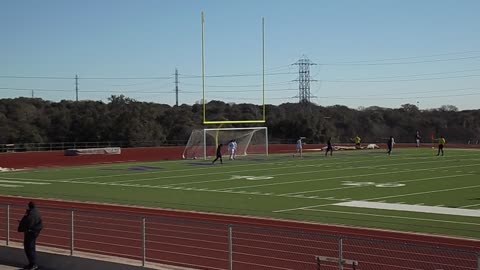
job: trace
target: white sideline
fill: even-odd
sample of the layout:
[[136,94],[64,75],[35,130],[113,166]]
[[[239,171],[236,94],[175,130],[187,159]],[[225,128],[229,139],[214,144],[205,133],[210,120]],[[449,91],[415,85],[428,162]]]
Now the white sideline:
[[338,206],[342,206],[373,209],[392,210],[405,211],[425,213],[440,214],[454,215],[461,216],[476,217],[480,217],[480,210],[468,209],[464,209],[445,207],[430,206],[416,205],[410,205],[394,203],[366,202],[368,201],[350,201],[348,202],[343,202],[334,204],[332,205]]

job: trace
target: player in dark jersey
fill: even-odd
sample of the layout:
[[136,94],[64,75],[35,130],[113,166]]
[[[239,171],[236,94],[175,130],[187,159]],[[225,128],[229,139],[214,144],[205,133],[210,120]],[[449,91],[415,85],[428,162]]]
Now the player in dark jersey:
[[390,137],[387,142],[388,151],[387,154],[390,155],[391,155],[391,154],[393,147],[393,146],[395,143],[393,136],[390,136]]
[[329,151],[330,151],[330,154],[332,157],[333,153],[333,148],[331,142],[331,138],[330,136],[327,142],[327,146],[325,155],[326,157]]
[[222,155],[222,148],[223,144],[219,144],[216,151],[216,157],[212,162],[213,165],[219,158],[222,165],[223,164]]

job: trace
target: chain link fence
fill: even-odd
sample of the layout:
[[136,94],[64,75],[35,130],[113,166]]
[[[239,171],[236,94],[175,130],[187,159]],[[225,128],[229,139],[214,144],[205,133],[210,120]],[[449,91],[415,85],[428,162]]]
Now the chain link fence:
[[[375,239],[374,235],[370,238],[354,237],[281,229],[214,222],[207,222],[191,219],[125,214],[103,211],[94,211],[39,207],[45,225],[38,240],[38,245],[62,249],[75,256],[76,252],[84,252],[107,255],[137,260],[139,265],[150,263],[158,263],[196,269],[239,270],[282,270],[290,269],[335,270],[408,270],[412,269],[435,270],[480,270],[480,254],[473,251],[410,243]],[[17,232],[18,223],[25,212],[25,206],[10,204],[0,204],[0,238],[7,246],[23,242],[23,235]]]

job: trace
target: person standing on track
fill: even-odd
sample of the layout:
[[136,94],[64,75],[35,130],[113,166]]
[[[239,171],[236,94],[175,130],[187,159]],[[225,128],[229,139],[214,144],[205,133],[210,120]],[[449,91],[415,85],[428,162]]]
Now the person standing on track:
[[28,202],[28,208],[25,214],[19,223],[18,232],[24,232],[24,240],[23,244],[25,253],[29,262],[29,264],[23,267],[23,269],[32,270],[40,269],[36,262],[36,240],[39,236],[40,232],[43,228],[42,218],[34,202]]

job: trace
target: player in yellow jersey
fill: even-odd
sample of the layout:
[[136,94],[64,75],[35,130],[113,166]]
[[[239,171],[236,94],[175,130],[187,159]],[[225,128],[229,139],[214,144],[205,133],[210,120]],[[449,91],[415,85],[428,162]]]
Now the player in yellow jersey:
[[351,140],[355,142],[355,148],[357,149],[361,149],[361,139],[357,134],[355,137],[351,139]]
[[441,137],[437,139],[438,141],[438,151],[437,156],[441,155],[439,154],[441,153],[443,157],[444,155],[444,146],[446,142],[445,138],[443,136],[439,136]]

